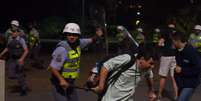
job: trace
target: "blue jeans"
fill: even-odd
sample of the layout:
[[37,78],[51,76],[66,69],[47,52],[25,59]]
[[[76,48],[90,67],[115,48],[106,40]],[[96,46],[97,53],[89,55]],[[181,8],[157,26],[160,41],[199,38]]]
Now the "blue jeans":
[[178,100],[176,101],[189,101],[194,92],[195,88],[183,88],[180,92],[179,97],[178,95]]

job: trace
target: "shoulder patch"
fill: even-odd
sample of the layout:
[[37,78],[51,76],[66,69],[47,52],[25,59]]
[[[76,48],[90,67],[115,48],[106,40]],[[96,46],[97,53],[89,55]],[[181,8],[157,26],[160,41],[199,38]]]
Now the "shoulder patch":
[[60,53],[56,58],[57,63],[58,62],[61,62],[62,61],[62,57]]

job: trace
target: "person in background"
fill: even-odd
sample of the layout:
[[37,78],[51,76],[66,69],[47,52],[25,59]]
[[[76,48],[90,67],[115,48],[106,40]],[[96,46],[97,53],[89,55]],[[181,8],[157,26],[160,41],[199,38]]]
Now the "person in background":
[[25,31],[20,28],[20,24],[18,20],[12,20],[10,24],[11,24],[10,28],[8,29],[6,30],[8,31],[6,31],[4,36],[7,41],[8,41],[9,36],[13,33],[13,31],[19,30],[18,31],[19,35],[22,39],[23,37],[26,42],[27,37],[26,39],[26,34],[23,32]]
[[39,33],[37,29],[34,27],[36,27],[34,23],[30,23],[28,26],[29,30],[28,37],[28,44],[30,52],[30,58],[32,59],[32,63],[31,63],[34,68],[43,69],[43,67],[41,63],[41,59],[37,58],[39,57],[40,49],[40,42]]
[[201,69],[200,58],[198,54],[198,53],[194,47],[187,42],[187,39],[184,34],[180,32],[176,32],[176,33],[172,35],[172,37],[173,43],[177,50],[176,55],[176,59],[177,65],[175,69],[175,75],[174,75],[178,88],[178,97],[177,101],[190,101],[190,99],[193,94],[195,90],[198,86],[200,84],[200,80],[199,76],[201,72],[200,73]]
[[158,46],[160,47],[160,51],[161,55],[160,57],[159,74],[160,78],[159,87],[158,97],[158,101],[162,98],[163,92],[164,91],[166,78],[167,78],[169,73],[170,73],[171,80],[172,82],[174,95],[173,99],[177,99],[178,94],[177,90],[177,86],[174,78],[174,68],[176,67],[175,52],[171,38],[171,34],[175,33],[175,28],[174,30],[175,26],[173,24],[169,24],[167,29],[165,29],[162,31],[161,32],[161,36],[159,40]]
[[25,77],[24,69],[24,65],[25,59],[28,53],[28,48],[24,39],[20,37],[20,32],[17,28],[14,32],[14,29],[9,37],[7,45],[5,49],[0,53],[0,57],[2,57],[7,51],[9,54],[9,58],[7,62],[8,62],[8,73],[9,79],[17,79],[18,84],[20,88],[20,96],[22,96],[27,95],[27,91],[28,89]]
[[196,47],[196,49],[199,53],[200,57],[201,55],[201,25],[195,25],[194,28],[194,33],[191,34],[189,38],[189,42],[195,49]]
[[145,37],[144,32],[142,28],[137,28],[138,33],[137,34],[136,39],[139,44],[139,46],[143,46],[143,45],[145,42]]

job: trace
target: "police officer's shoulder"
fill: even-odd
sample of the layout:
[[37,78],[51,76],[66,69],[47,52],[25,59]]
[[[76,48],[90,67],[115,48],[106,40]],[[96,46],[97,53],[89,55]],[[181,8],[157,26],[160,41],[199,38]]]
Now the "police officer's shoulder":
[[63,50],[69,50],[70,48],[69,44],[65,41],[61,41],[56,45],[56,49]]
[[57,45],[57,47],[64,47],[64,48],[69,46],[69,44],[65,41],[60,41]]
[[21,42],[25,42],[26,43],[25,39],[23,38],[25,37],[18,36],[18,40]]

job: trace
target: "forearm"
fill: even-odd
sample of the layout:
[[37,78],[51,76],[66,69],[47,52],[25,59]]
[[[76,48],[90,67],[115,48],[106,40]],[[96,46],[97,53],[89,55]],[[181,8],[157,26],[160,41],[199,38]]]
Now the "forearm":
[[20,58],[20,59],[24,60],[28,54],[29,50],[28,52],[28,48],[26,48],[25,47],[24,52]]
[[104,67],[102,67],[101,70],[100,74],[100,78],[99,85],[100,89],[103,89],[105,85],[106,79],[108,75],[108,70]]
[[91,37],[92,42],[96,42],[98,37],[97,35],[93,35],[95,36]]
[[154,85],[153,81],[153,78],[146,78],[147,85],[148,87],[148,91],[154,91],[153,83]]
[[50,66],[49,65],[49,69],[48,70],[56,77],[58,77],[56,78],[60,81],[64,80],[64,79],[61,75],[58,70],[55,69]]

